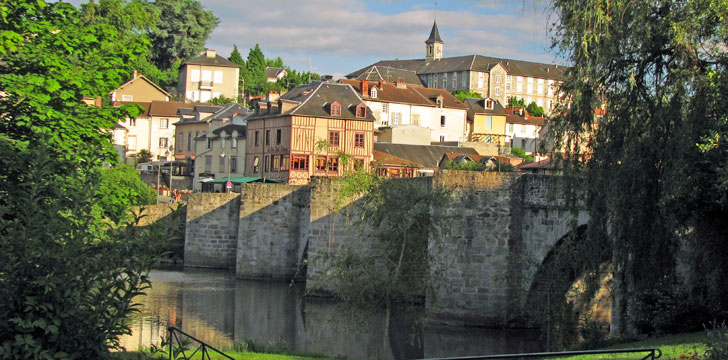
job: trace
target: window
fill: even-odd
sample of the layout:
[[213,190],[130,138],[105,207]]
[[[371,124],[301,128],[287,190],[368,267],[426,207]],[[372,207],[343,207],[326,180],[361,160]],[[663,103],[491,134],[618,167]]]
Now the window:
[[212,138],[208,137],[206,139],[206,145],[207,149],[212,149],[212,142],[213,144]]
[[168,138],[164,137],[160,138],[159,139],[159,147],[162,148],[166,148],[168,145]]
[[160,128],[163,129],[167,129],[169,124],[169,119],[163,118],[164,119],[160,119]]
[[212,156],[210,155],[206,155],[205,158],[205,172],[209,173],[211,170]]
[[439,136],[439,142],[445,142],[446,136],[447,135],[442,134],[440,135]]
[[221,173],[226,171],[225,164],[225,159],[224,155],[221,155],[219,158],[219,172],[221,172]]
[[486,116],[485,119],[485,129],[489,130],[493,128],[492,120],[492,116]]
[[224,151],[225,147],[225,142],[226,142],[224,137],[221,137],[221,149],[223,149]]
[[438,108],[442,108],[443,106],[443,98],[441,97],[439,97],[436,99],[436,103]]
[[516,92],[520,93],[523,92],[523,79],[521,76],[517,76],[516,79]]
[[210,83],[212,80],[212,71],[207,70],[203,70],[202,73],[202,82],[205,82]]
[[280,169],[283,170],[288,170],[289,168],[289,155],[281,155],[281,165]]
[[133,96],[131,95],[122,95],[122,101],[129,102],[133,101]]
[[336,157],[332,157],[328,158],[328,171],[338,172],[338,158]]
[[443,87],[447,87],[447,79],[448,81],[447,73],[443,73],[442,76],[443,82],[442,80],[443,86]]
[[129,125],[132,127],[136,126],[136,119],[132,118],[130,118],[129,121]]
[[402,115],[401,112],[393,112],[391,115],[393,125],[399,125],[401,122]]
[[180,151],[183,149],[183,145],[184,135],[185,134],[181,133],[178,135],[178,139],[176,145],[176,150]]
[[365,137],[364,133],[355,133],[355,137],[354,146],[359,148],[363,148],[364,147]]
[[388,104],[386,103],[382,103],[382,113],[386,114],[387,112],[388,114]]
[[191,151],[192,141],[192,133],[190,132],[187,137],[187,150],[190,151]]
[[507,75],[506,78],[506,91],[510,91],[511,89],[512,77],[511,75]]
[[527,93],[533,93],[533,78],[527,78]]
[[452,83],[452,87],[453,89],[457,88],[457,77],[454,73],[453,76]]
[[446,117],[445,115],[441,115],[440,120],[440,125],[441,127],[445,127],[446,125]]
[[336,147],[338,147],[339,146],[340,134],[338,131],[329,131],[329,146]]
[[233,137],[231,140],[231,148],[237,148],[238,146],[237,142],[237,138]]
[[370,91],[370,97],[373,98],[377,98],[377,89],[374,87],[372,87]]
[[317,156],[316,158],[315,167],[315,171],[318,172],[324,172],[326,169],[326,157],[324,156]]
[[190,81],[193,82],[199,82],[200,80],[200,70],[198,69],[192,69],[190,73],[191,77]]
[[192,101],[197,101],[198,99],[198,92],[196,91],[187,91],[186,96],[186,98]]
[[513,124],[511,123],[512,124],[508,124],[508,131],[509,133],[513,133]]
[[366,105],[362,104],[358,104],[356,108],[356,117],[359,118],[365,118],[366,116]]
[[549,96],[553,96],[554,93],[553,88],[554,81],[553,80],[549,80],[548,83],[548,94]]
[[461,84],[463,88],[467,88],[467,83],[466,79],[467,75],[467,71],[463,71],[465,72],[462,72],[461,80]]
[[274,155],[270,158],[272,158],[272,171],[278,171],[280,167],[280,156],[276,155]]
[[270,130],[266,130],[265,135],[265,144],[266,146],[270,145]]
[[438,87],[438,80],[436,76],[433,81],[433,86],[431,87],[436,88]]
[[420,114],[412,114],[412,124],[416,125],[420,125]]
[[259,131],[255,131],[254,140],[254,144],[255,146],[259,146]]
[[486,99],[485,102],[485,108],[489,109],[493,109],[494,105],[494,104],[493,100],[489,99]]
[[132,135],[130,136],[128,136],[127,143],[127,150],[134,151],[136,150],[137,140],[136,136]]
[[221,71],[214,71],[214,83],[219,84],[221,84],[223,81],[223,72]]
[[282,129],[277,129],[276,132],[276,145],[280,145],[282,140]]
[[265,172],[268,172],[269,170],[269,158],[267,155],[264,159],[264,166]]
[[255,156],[253,160],[253,164],[252,169],[253,173],[258,173],[259,171],[259,157],[257,156]]
[[294,170],[308,170],[308,156],[292,156],[291,161],[291,169]]
[[495,82],[496,84],[500,84],[501,80],[501,75],[499,74],[498,73],[495,77]]
[[499,87],[495,87],[495,96],[500,96],[500,89]]
[[333,116],[341,116],[341,104],[336,101],[334,101],[330,106],[330,115]]
[[237,171],[237,157],[233,156],[231,156],[230,159],[230,172],[232,173],[236,173]]

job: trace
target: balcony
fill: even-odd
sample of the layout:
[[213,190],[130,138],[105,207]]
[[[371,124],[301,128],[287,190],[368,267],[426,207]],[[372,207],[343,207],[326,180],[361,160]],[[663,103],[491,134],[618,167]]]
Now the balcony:
[[202,89],[206,89],[208,90],[213,88],[213,83],[214,82],[210,81],[201,80],[199,83],[199,88]]

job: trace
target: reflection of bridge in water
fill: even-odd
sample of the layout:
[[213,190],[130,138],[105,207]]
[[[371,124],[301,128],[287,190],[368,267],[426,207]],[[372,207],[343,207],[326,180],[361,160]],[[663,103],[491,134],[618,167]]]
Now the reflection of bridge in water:
[[[304,301],[302,284],[291,285],[287,282],[274,282],[235,280],[233,273],[188,269],[184,271],[154,271],[150,275],[154,286],[141,301],[145,306],[134,322],[132,335],[122,338],[121,344],[129,350],[161,343],[161,336],[166,336],[166,325],[171,324],[199,339],[215,346],[227,347],[235,341],[252,341],[266,346],[331,355],[342,355],[354,359],[386,358],[395,359],[539,351],[543,348],[536,332],[518,331],[455,329],[424,327],[396,315],[392,320],[392,330],[386,338],[382,334],[384,317],[382,313],[366,314],[347,311],[328,301],[308,298]],[[387,353],[382,356],[386,342]]]

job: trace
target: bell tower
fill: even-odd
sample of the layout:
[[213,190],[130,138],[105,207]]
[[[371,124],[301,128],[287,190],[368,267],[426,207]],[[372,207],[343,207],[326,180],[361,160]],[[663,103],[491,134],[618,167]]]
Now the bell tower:
[[426,47],[426,61],[439,60],[442,58],[443,46],[443,42],[440,37],[437,25],[435,20],[429,38],[425,41]]

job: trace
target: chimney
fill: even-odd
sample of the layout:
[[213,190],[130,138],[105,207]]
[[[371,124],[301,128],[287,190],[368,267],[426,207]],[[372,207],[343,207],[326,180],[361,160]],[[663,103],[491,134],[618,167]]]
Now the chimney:
[[215,58],[216,56],[216,50],[212,49],[206,49],[206,50],[205,54],[207,58]]
[[384,80],[380,80],[379,83],[379,88],[381,89],[383,88],[383,84],[386,82]]
[[406,87],[407,87],[405,82],[401,80],[397,80],[396,83],[396,87],[402,89],[406,89]]
[[132,75],[132,79],[135,79],[139,77],[140,75],[140,73],[135,69],[134,71],[133,69]]
[[369,85],[367,80],[361,80],[361,93],[363,96],[367,96],[368,94],[369,89]]
[[267,95],[266,98],[267,101],[272,102],[276,101],[280,98],[280,94],[276,91],[272,90],[269,90]]

